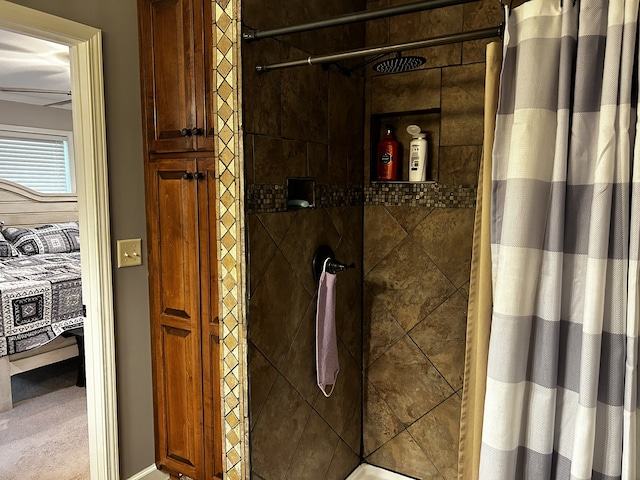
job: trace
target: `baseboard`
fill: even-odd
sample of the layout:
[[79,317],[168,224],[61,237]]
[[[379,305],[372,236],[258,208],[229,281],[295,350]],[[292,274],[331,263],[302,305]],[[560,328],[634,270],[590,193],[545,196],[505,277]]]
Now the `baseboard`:
[[165,480],[169,479],[169,475],[157,469],[156,465],[154,464],[139,472],[127,480]]

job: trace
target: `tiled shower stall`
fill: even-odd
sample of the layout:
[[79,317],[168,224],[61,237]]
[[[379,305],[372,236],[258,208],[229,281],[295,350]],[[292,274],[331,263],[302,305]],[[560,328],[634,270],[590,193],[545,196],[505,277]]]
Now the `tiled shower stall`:
[[[242,90],[249,276],[247,309],[251,475],[253,479],[344,479],[362,461],[419,478],[456,479],[457,446],[464,361],[464,342],[474,210],[483,129],[484,49],[489,39],[407,52],[428,58],[420,70],[392,75],[374,75],[369,65],[346,76],[333,67],[300,67],[257,74],[254,66],[361,47],[398,43],[498,25],[503,19],[498,1],[484,0],[468,4],[242,44]],[[315,385],[315,318],[316,284],[310,267],[314,252],[321,244],[332,247],[337,259],[357,266],[337,276],[337,323],[340,371],[334,395],[326,399]],[[371,148],[385,123],[393,124],[400,140],[407,144],[406,124],[417,123],[428,132],[431,182],[420,184],[372,182]],[[337,0],[288,3],[286,8],[272,0],[243,1],[242,28],[265,29],[405,2],[394,0]],[[286,209],[287,178],[309,177],[315,181],[315,208],[292,211]]]

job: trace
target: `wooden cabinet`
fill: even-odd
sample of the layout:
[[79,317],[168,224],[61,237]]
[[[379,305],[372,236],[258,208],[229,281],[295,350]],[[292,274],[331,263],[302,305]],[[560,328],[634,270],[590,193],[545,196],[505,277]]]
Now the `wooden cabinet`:
[[170,472],[182,473],[194,479],[221,478],[219,442],[220,431],[219,374],[219,324],[216,312],[218,303],[216,266],[215,207],[215,179],[214,160],[210,158],[174,157],[150,160],[147,165],[147,206],[153,354],[156,419],[156,451],[158,464]]
[[221,366],[218,311],[217,200],[212,118],[207,99],[215,93],[210,91],[212,38],[211,5],[210,0],[138,0],[145,163],[148,263],[149,269],[156,463],[175,480],[182,474],[196,480],[222,479],[222,450],[220,372]]
[[143,128],[148,141],[148,151],[157,152],[213,151],[213,122],[211,94],[213,73],[212,62],[212,29],[211,2],[195,0],[138,0],[140,32],[139,38],[143,88]]

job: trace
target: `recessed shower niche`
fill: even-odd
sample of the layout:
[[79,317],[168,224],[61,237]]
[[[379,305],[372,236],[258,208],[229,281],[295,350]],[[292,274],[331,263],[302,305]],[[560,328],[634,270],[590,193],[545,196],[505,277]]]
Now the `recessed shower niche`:
[[438,180],[438,165],[440,130],[440,108],[420,110],[372,114],[370,118],[370,139],[369,146],[370,170],[369,181],[377,182],[377,144],[384,136],[389,125],[392,129],[395,139],[399,142],[400,148],[399,178],[395,182],[409,182],[409,167],[410,143],[413,137],[407,131],[407,125],[418,125],[427,136],[427,155],[426,182],[433,182]]

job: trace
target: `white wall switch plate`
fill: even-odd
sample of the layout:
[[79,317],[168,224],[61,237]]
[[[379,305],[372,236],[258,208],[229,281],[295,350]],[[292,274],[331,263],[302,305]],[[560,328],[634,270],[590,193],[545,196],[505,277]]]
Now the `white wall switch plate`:
[[124,267],[137,266],[142,264],[141,239],[129,239],[125,240],[117,240],[117,264],[118,268]]

